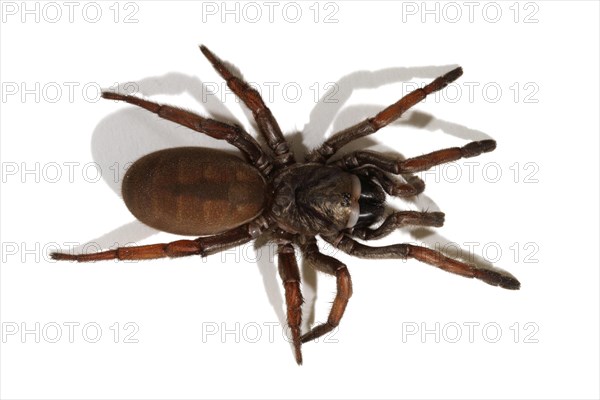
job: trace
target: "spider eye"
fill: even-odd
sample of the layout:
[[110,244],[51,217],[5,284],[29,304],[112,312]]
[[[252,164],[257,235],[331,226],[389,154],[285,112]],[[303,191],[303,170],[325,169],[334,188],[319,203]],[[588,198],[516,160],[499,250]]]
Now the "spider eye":
[[344,207],[349,207],[351,204],[351,197],[350,193],[343,193],[342,196],[342,200],[341,205]]

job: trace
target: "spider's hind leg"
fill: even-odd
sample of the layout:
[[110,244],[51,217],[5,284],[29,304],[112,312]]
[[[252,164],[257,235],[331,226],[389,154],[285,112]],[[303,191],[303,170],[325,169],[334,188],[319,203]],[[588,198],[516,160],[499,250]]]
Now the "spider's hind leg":
[[285,165],[293,164],[295,160],[292,154],[280,128],[275,118],[270,110],[265,104],[259,92],[253,88],[244,80],[234,75],[219,58],[206,47],[203,44],[200,49],[204,55],[211,63],[215,69],[226,82],[228,86],[244,103],[252,112],[260,132],[273,152],[277,160]]
[[261,148],[256,140],[240,127],[236,125],[232,125],[209,118],[205,118],[186,110],[176,107],[168,105],[164,105],[138,97],[130,95],[125,95],[113,92],[106,91],[101,93],[103,98],[108,99],[122,101],[145,109],[156,114],[160,117],[191,129],[205,134],[219,140],[224,140],[238,148],[259,171],[264,174],[268,174],[272,169],[272,165],[270,156],[266,155]]
[[255,238],[256,226],[252,222],[217,235],[200,237],[194,240],[180,240],[168,243],[162,243],[138,246],[121,247],[96,253],[84,254],[73,254],[58,252],[51,253],[50,256],[55,260],[59,260],[83,262],[88,262],[117,259],[118,260],[142,260],[164,258],[182,257],[194,255],[206,256],[212,254],[246,243]]

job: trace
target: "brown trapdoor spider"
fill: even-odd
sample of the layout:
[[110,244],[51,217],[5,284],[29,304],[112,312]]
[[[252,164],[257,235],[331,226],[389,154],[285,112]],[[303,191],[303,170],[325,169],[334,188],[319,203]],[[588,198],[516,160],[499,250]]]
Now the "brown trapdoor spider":
[[[84,262],[110,259],[135,260],[196,255],[206,256],[253,240],[262,234],[268,234],[278,245],[278,267],[285,291],[287,318],[298,364],[302,363],[301,344],[317,338],[338,326],[352,293],[350,274],[345,264],[319,251],[316,236],[353,256],[372,259],[393,258],[413,258],[447,271],[508,289],[519,289],[519,281],[504,271],[484,269],[451,258],[425,247],[409,244],[398,244],[379,247],[368,246],[358,241],[382,238],[398,228],[409,225],[441,227],[445,219],[442,212],[399,211],[384,216],[386,195],[405,197],[416,196],[424,190],[424,182],[412,174],[445,163],[493,151],[497,144],[492,140],[474,141],[462,147],[449,148],[404,160],[369,151],[355,151],[333,162],[329,159],[348,143],[375,132],[399,118],[403,113],[432,93],[442,89],[462,75],[462,68],[456,68],[423,87],[408,94],[376,115],[333,135],[307,156],[304,162],[296,161],[274,117],[257,91],[235,75],[204,45],[201,50],[231,89],[252,112],[261,134],[269,147],[267,152],[241,127],[200,116],[182,109],[157,103],[134,96],[103,91],[103,98],[123,101],[146,109],[161,117],[220,140],[225,140],[240,150],[247,161],[221,151],[195,147],[161,150],[142,157],[127,170],[122,187],[123,198],[130,211],[142,222],[161,231],[200,237],[166,243],[120,248],[89,254],[52,253],[54,259]],[[337,278],[337,291],[327,321],[301,334],[301,306],[303,302],[300,285],[300,275],[295,255],[296,250],[321,271]],[[407,178],[398,181],[390,175]]]

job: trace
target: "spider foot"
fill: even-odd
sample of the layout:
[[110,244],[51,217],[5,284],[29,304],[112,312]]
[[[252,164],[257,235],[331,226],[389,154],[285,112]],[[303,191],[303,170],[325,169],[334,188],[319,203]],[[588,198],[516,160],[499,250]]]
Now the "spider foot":
[[53,252],[51,254],[50,252],[50,257],[54,260],[58,260],[75,261],[77,260],[77,256],[75,255],[65,253]]
[[426,212],[422,214],[422,219],[419,224],[419,225],[435,227],[442,227],[444,223],[445,219],[445,214],[442,212]]
[[497,271],[486,269],[475,269],[475,277],[493,286],[498,286],[507,289],[512,290],[516,290],[520,289],[520,282],[514,277],[506,272],[502,271]]
[[336,328],[338,326],[327,322],[317,326],[312,329],[308,332],[301,336],[300,339],[301,343],[305,343],[314,340]]
[[417,176],[415,175],[410,175],[406,177],[405,177],[408,184],[409,184],[415,188],[415,193],[419,194],[423,192],[425,188],[425,184],[423,180]]
[[462,155],[464,158],[468,158],[477,156],[483,153],[491,152],[491,151],[495,150],[496,146],[496,141],[487,139],[489,140],[475,141],[470,143],[461,148]]
[[294,341],[295,357],[296,361],[298,365],[302,365],[303,361],[301,349],[301,344],[302,344],[301,340],[296,340],[298,341]]
[[459,78],[463,73],[462,67],[457,67],[444,75],[435,79],[435,80],[428,85],[423,88],[426,94],[430,94],[437,91],[441,90],[451,83]]

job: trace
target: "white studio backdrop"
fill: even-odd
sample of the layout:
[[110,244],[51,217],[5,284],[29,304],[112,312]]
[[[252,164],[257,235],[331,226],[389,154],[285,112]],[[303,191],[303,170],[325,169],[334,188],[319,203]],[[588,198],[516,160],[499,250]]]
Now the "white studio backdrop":
[[[1,397],[8,398],[368,398],[598,398],[598,391],[598,3],[594,2],[257,2],[1,2],[1,130]],[[284,303],[272,247],[244,246],[217,256],[138,262],[56,263],[47,254],[57,248],[70,249],[91,242],[86,249],[176,240],[136,223],[120,198],[120,183],[128,163],[153,150],[182,146],[231,147],[123,103],[99,99],[97,90],[120,87],[131,92],[239,124],[256,136],[255,124],[197,48],[204,43],[260,90],[298,154],[318,145],[326,136],[372,115],[414,89],[461,64],[465,74],[442,93],[430,97],[393,124],[354,145],[409,157],[492,137],[499,145],[493,153],[439,167],[420,175],[428,187],[415,201],[391,201],[393,208],[446,212],[445,227],[428,230],[402,230],[372,245],[413,242],[492,264],[513,273],[522,283],[521,291],[509,291],[452,275],[415,261],[356,259],[322,247],[349,265],[355,289],[339,329],[323,340],[303,345],[304,365],[298,368],[285,335]],[[303,268],[306,323],[325,321],[334,294],[335,279]]]

